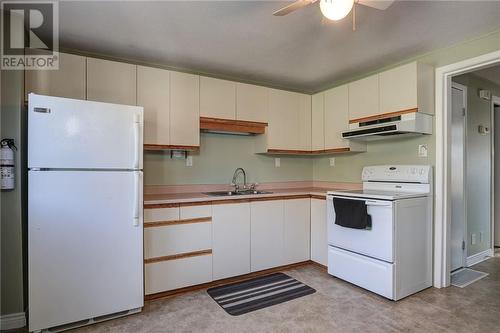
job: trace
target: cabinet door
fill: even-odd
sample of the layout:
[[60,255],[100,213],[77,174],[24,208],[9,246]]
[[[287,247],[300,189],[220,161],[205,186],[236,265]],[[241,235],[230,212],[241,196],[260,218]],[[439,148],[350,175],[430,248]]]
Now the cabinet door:
[[311,260],[327,267],[327,254],[328,250],[327,237],[326,206],[326,200],[316,199],[311,199]]
[[87,100],[129,105],[136,105],[136,65],[93,58],[87,58]]
[[81,56],[63,53],[59,53],[59,70],[25,70],[25,85],[26,101],[28,93],[33,93],[52,96],[79,99],[85,99],[85,93],[86,81],[85,76],[86,62],[86,58]]
[[380,82],[380,112],[381,114],[406,110],[417,108],[417,63],[415,62],[386,71],[380,74],[379,78]]
[[310,198],[300,199],[284,200],[284,263],[288,264],[305,261],[310,259]]
[[296,150],[310,150],[311,142],[311,96],[282,90],[270,89],[269,94],[269,117],[268,140],[268,147],[273,149]]
[[239,204],[228,204],[214,205],[212,209],[213,239],[213,243],[212,247],[213,253],[213,276],[214,280],[250,273],[250,203],[241,203]]
[[170,125],[169,114],[170,102],[169,71],[151,67],[137,66],[137,104],[144,107],[144,144],[170,145]]
[[325,149],[325,127],[327,127],[325,123],[324,97],[324,93],[319,93],[312,96],[312,109],[311,113],[312,119],[312,134],[311,150],[321,150]]
[[284,264],[283,251],[283,214],[284,209],[282,200],[275,200],[273,201],[260,201],[251,203],[251,271],[253,272],[279,266]]
[[343,139],[341,133],[348,129],[349,90],[347,85],[343,86],[337,87],[329,90],[324,93],[325,95],[324,101],[325,107],[325,149],[331,149],[349,147],[348,141]]
[[355,120],[380,114],[379,107],[379,75],[374,75],[348,84],[349,94],[349,120]]
[[224,119],[236,119],[236,84],[235,82],[200,76],[200,116],[204,117]]
[[170,76],[170,145],[195,146],[199,146],[199,76],[195,75],[171,71]]
[[268,101],[269,89],[265,87],[241,83],[236,83],[236,116],[238,120],[261,122],[268,123]]

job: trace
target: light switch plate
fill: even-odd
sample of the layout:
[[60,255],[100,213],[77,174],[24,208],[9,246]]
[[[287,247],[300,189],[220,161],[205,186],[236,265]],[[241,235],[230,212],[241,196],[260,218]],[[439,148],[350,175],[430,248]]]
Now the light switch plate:
[[281,163],[280,162],[280,158],[275,158],[275,167],[278,168],[280,167]]
[[335,158],[331,157],[333,158],[329,158],[329,162],[330,166],[333,166],[331,167],[335,166]]
[[191,156],[187,156],[186,159],[186,166],[190,167],[193,166],[193,157]]
[[418,147],[418,156],[421,157],[427,157],[428,155],[428,148],[427,144],[420,144]]

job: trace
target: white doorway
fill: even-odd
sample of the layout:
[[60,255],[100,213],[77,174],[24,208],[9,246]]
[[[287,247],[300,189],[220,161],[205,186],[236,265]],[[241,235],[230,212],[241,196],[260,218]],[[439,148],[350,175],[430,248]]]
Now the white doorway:
[[451,121],[451,147],[450,154],[452,167],[451,172],[451,225],[450,244],[451,272],[466,266],[466,238],[467,232],[465,187],[466,189],[465,157],[466,159],[466,137],[467,87],[457,83],[453,82],[452,87],[451,100],[452,104]]
[[492,120],[494,125],[493,130],[494,135],[493,138],[493,171],[493,187],[494,185],[493,194],[493,220],[492,241],[495,248],[500,247],[500,97],[494,96],[492,102]]

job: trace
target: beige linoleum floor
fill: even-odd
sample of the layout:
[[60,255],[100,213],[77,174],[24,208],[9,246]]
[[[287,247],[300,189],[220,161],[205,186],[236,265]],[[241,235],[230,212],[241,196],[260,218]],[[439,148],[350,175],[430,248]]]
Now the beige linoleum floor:
[[340,280],[332,277],[313,266],[307,266],[285,272],[316,289],[316,293],[308,296],[236,317],[228,315],[208,296],[205,290],[166,299],[146,303],[143,313],[74,330],[71,333],[110,332],[137,333],[144,332],[330,332],[500,332],[500,257],[495,257],[472,267],[491,274],[485,278],[462,289],[455,287],[440,289],[431,288],[397,302],[390,301]]
[[145,305],[144,311],[140,314],[87,327],[72,332],[221,332],[406,332],[500,332],[500,257],[496,257],[472,267],[491,274],[487,277],[462,289],[455,287],[440,289],[431,288],[397,302],[390,301],[340,280],[332,277],[312,266],[308,266],[285,272],[316,289],[317,293],[240,316],[233,317],[224,312],[207,294],[205,290],[191,293],[168,299],[150,302]]

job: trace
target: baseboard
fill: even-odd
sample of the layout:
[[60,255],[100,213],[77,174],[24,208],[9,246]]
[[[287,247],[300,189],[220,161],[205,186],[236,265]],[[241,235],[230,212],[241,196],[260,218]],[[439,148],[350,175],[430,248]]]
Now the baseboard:
[[489,259],[489,258],[494,256],[494,252],[493,249],[488,249],[486,250],[471,256],[467,257],[466,264],[467,267],[469,267],[485,260]]
[[24,311],[19,313],[15,313],[11,314],[3,315],[0,316],[0,329],[3,330],[7,330],[21,328],[25,326],[26,326],[26,319]]

